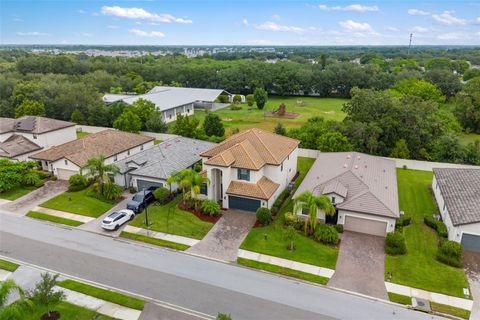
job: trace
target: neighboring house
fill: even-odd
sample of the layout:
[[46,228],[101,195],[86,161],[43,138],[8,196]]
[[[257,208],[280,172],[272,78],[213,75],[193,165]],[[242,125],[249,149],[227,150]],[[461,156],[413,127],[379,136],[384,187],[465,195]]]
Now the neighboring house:
[[113,94],[108,94],[104,95],[103,100],[107,104],[122,101],[130,105],[140,99],[144,99],[153,102],[159,111],[161,111],[163,120],[168,123],[177,119],[177,114],[180,114],[184,116],[189,116],[194,114],[194,108],[213,108],[216,100],[221,94],[227,94],[224,90],[218,89],[185,88],[178,87],[156,86],[147,93],[139,95]]
[[232,136],[223,142],[201,154],[203,161],[203,167],[210,182],[207,188],[207,198],[220,202],[223,208],[228,208],[254,212],[260,207],[270,208],[283,190],[287,187],[296,174],[297,170],[297,158],[299,141],[286,137],[257,129],[251,129]]
[[[120,170],[120,174],[115,176],[115,183],[125,188],[132,186],[139,190],[147,189],[150,187],[169,187],[165,181],[175,173],[183,169],[189,168],[193,168],[195,164],[201,160],[200,153],[216,145],[215,143],[182,137],[176,137],[167,140],[144,151],[126,158],[116,163]],[[172,190],[178,189],[175,183],[171,185]]]
[[[381,236],[385,236],[387,232],[394,232],[396,219],[399,218],[399,210],[396,171],[395,161],[356,152],[339,152],[337,153],[320,153],[315,162],[294,195],[294,198],[304,191],[310,191],[315,194],[328,196],[337,209],[337,214],[333,217],[325,217],[324,212],[318,212],[318,219],[330,223],[342,224],[346,230]],[[298,211],[297,215],[307,215],[308,212]]]
[[26,161],[30,155],[41,150],[49,149],[53,146],[77,139],[76,138],[76,132],[74,123],[42,117],[32,116],[25,116],[17,119],[7,118],[0,118],[0,157],[7,158],[19,161]]
[[108,129],[53,147],[49,149],[32,155],[31,159],[41,161],[43,170],[51,172],[60,179],[67,180],[71,176],[80,172],[82,167],[84,167],[89,159],[103,155],[105,158],[105,164],[110,164],[115,163],[129,156],[150,148],[154,145],[154,138],[132,133],[125,132],[112,129]]
[[434,176],[432,186],[442,219],[447,227],[448,231],[448,239],[461,243],[466,250],[480,252],[480,169],[463,169],[433,168]]

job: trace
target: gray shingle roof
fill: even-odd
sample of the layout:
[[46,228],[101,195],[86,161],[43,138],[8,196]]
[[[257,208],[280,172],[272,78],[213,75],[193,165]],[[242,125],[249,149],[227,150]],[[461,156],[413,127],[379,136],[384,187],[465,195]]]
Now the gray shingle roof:
[[35,134],[40,134],[73,126],[76,124],[74,123],[65,121],[42,117],[34,116],[25,116],[17,119],[5,118],[0,118],[0,133],[13,132],[25,132]]
[[465,224],[476,223],[480,222],[480,169],[461,169],[439,168],[434,168],[433,171],[451,219],[454,226]]
[[337,205],[338,209],[354,211],[382,216],[398,218],[399,214],[396,168],[394,161],[357,152],[339,152],[337,153],[320,153],[315,162],[294,195],[295,197],[304,191],[309,190],[316,194],[326,194],[325,190],[330,191],[334,188],[341,196],[340,192],[347,195],[343,203]]
[[168,178],[174,173],[191,166],[201,160],[200,153],[216,145],[214,143],[182,137],[178,137],[169,139],[142,152],[131,156],[116,163],[119,168],[121,173],[129,172],[133,175],[155,178],[164,180]]

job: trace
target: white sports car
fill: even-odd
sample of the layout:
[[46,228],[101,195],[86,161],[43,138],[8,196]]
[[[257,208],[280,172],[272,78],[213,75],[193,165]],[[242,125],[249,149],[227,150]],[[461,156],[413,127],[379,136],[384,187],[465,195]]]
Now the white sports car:
[[126,209],[121,209],[123,210],[116,211],[111,213],[102,220],[101,226],[103,229],[110,230],[118,230],[119,227],[125,223],[132,220],[135,216],[135,214],[132,210]]

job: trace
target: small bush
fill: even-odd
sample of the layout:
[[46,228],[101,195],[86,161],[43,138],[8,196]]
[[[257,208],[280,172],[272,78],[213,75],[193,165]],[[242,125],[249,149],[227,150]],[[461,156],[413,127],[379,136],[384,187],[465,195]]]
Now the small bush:
[[263,207],[259,208],[258,208],[256,212],[256,217],[259,222],[264,226],[266,226],[272,222],[272,215],[271,211],[267,208]]
[[201,172],[202,170],[202,163],[199,162],[195,164],[194,169],[196,172]]
[[292,226],[297,230],[302,230],[304,225],[303,221],[296,214],[291,212],[287,212],[284,216],[284,225],[287,226]]
[[167,188],[163,187],[159,187],[153,191],[153,194],[155,198],[160,204],[164,204],[167,203],[170,198],[170,192]]
[[315,229],[313,236],[315,240],[321,242],[325,244],[336,245],[339,243],[339,238],[337,230],[333,227],[325,224],[318,224]]
[[446,238],[448,237],[448,231],[446,226],[443,222],[439,221],[432,217],[428,216],[426,217],[424,217],[424,223],[428,226],[437,231],[437,232],[441,237]]
[[23,175],[22,179],[22,183],[25,185],[29,186],[33,186],[40,182],[41,180],[39,176],[36,172],[32,171],[29,172]]
[[231,316],[228,314],[218,313],[217,318],[216,316],[216,320],[232,320]]
[[110,182],[111,183],[105,183],[103,186],[103,191],[102,195],[105,199],[110,200],[116,200],[120,198],[122,196],[123,190],[120,186]]
[[218,216],[220,213],[220,206],[216,201],[210,200],[203,200],[201,206],[201,212],[206,215],[214,216]]
[[233,98],[233,103],[238,104],[242,102],[242,99],[240,95],[235,95]]
[[441,262],[454,267],[462,267],[462,259],[463,249],[462,245],[454,241],[443,240],[445,241],[441,241],[437,255],[437,259]]
[[402,233],[397,231],[389,233],[388,233],[385,240],[385,251],[387,254],[394,255],[402,255],[406,253],[406,246],[405,239]]
[[290,190],[286,189],[279,195],[279,196],[276,200],[272,206],[271,210],[274,215],[278,213],[279,212],[281,207],[290,194]]
[[236,111],[237,110],[241,110],[242,108],[241,104],[231,104],[230,106],[230,110]]
[[49,177],[50,177],[50,173],[49,173],[45,171],[37,170],[33,170],[39,177],[41,179],[45,179]]
[[88,184],[84,176],[80,174],[77,174],[70,176],[69,181],[68,191],[72,192],[77,191],[79,191],[85,189],[88,185]]
[[344,229],[344,226],[342,224],[338,224],[333,227],[337,230],[338,233],[343,233]]
[[411,224],[411,218],[412,217],[403,215],[397,220],[396,225],[399,225],[403,227],[403,226],[407,226]]
[[134,194],[137,193],[137,189],[135,187],[131,186],[128,188],[130,194]]
[[58,177],[56,176],[52,176],[51,179],[53,181],[57,181],[58,179]]
[[43,184],[45,183],[44,180],[39,180],[35,183],[35,187],[38,188],[39,188],[45,185]]
[[228,103],[229,97],[226,95],[221,95],[218,97],[218,101],[221,103]]

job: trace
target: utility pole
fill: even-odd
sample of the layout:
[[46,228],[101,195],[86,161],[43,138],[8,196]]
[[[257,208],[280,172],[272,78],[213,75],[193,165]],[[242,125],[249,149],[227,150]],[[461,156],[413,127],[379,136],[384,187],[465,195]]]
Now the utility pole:
[[407,54],[408,56],[410,53],[410,52],[412,41],[413,33],[411,33],[410,36],[408,49]]

